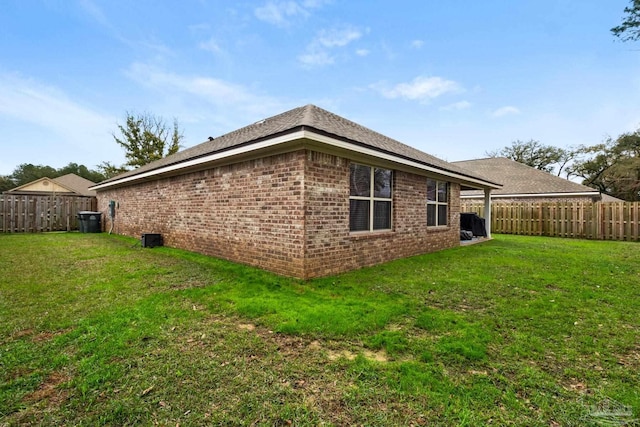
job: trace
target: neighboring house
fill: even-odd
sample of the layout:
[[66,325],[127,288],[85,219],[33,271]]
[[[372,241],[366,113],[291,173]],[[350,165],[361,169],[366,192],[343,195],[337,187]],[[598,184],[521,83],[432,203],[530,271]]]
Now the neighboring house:
[[[600,201],[621,201],[609,196],[603,195],[596,189],[582,185],[509,159],[501,157],[453,162],[452,163],[471,172],[486,177],[491,180],[502,183],[503,188],[491,191],[491,200],[503,202],[520,202],[581,201],[585,202]],[[460,197],[464,201],[481,201],[484,197],[483,192],[476,190],[463,190]]]
[[487,191],[500,188],[499,184],[394,140],[313,105],[307,105],[258,122],[97,184],[98,209],[106,214],[110,201],[115,204],[114,232],[139,237],[144,233],[160,233],[167,245],[252,265],[285,275],[304,279],[338,273],[395,259],[452,247],[459,245],[460,188],[473,188]]
[[46,195],[75,196],[96,197],[96,191],[88,189],[96,184],[96,183],[72,173],[60,177],[54,178],[44,177],[4,192],[11,195]]
[[93,182],[74,174],[68,174],[60,177],[54,178],[44,177],[4,192],[0,198],[0,232],[19,232],[70,231],[78,228],[78,213],[84,211],[96,211],[96,192],[88,188],[97,185]]

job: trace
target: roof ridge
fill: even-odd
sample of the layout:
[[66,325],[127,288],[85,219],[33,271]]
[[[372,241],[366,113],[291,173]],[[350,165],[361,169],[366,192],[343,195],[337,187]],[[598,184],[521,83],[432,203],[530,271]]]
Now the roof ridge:
[[302,118],[301,123],[304,124],[310,125],[313,121],[313,119],[318,109],[319,108],[312,104],[308,104],[303,107],[301,107],[303,111],[303,115]]
[[485,161],[496,160],[504,161],[505,160],[512,161],[516,161],[508,158],[509,157],[499,156],[489,156],[487,157],[480,158],[461,160],[451,161],[451,163],[464,163]]
[[312,104],[307,104],[261,120],[173,154],[107,180],[102,183],[116,181],[143,173],[151,173],[151,171],[233,149],[247,146],[276,136],[280,136],[307,127],[335,138],[380,152],[411,160],[437,169],[488,182],[485,178],[452,163],[443,160],[351,120]]

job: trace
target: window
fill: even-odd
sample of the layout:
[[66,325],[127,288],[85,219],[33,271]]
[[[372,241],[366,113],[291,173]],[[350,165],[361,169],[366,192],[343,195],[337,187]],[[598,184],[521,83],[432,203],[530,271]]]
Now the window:
[[448,183],[438,181],[431,179],[427,179],[427,226],[446,226],[448,222]]
[[356,164],[350,164],[350,231],[363,231],[386,230],[391,229],[392,193],[391,189],[392,175],[391,170]]

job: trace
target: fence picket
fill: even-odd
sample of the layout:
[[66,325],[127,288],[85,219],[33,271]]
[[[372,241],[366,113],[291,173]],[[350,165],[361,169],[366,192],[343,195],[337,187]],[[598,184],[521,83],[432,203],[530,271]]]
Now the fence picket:
[[36,195],[20,195],[0,194],[0,232],[5,233],[54,231],[68,231],[77,229],[77,215],[79,211],[91,211],[96,209],[96,199],[92,197],[64,196]]
[[[492,204],[492,222],[491,226],[494,233],[532,235],[607,240],[617,240],[640,241],[640,202],[514,202],[510,203],[495,201]],[[462,200],[461,205],[461,212],[475,212],[482,216],[484,203],[471,202]]]

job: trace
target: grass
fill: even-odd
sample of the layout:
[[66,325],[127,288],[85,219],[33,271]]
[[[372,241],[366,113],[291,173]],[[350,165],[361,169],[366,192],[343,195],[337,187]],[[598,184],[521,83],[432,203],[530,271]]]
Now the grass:
[[[305,282],[281,277],[256,269],[170,248],[142,249],[131,239],[103,234],[56,233],[0,236],[0,425],[341,425],[492,425],[553,426],[637,425],[640,414],[640,251],[637,243],[498,236],[491,242],[406,259],[341,275]],[[617,413],[603,418],[602,405],[617,406]]]

